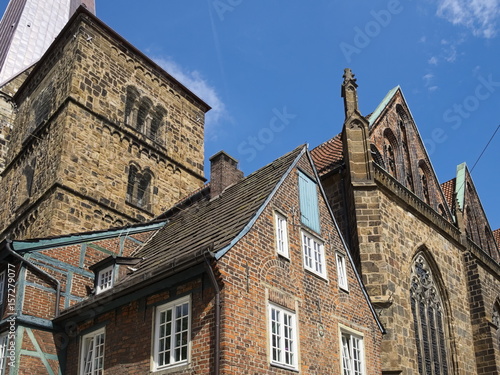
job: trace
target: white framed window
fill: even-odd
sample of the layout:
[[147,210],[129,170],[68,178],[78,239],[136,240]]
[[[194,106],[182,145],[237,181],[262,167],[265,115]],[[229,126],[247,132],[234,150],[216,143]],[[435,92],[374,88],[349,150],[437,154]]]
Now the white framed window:
[[341,363],[343,375],[365,375],[364,351],[363,342],[363,337],[348,331],[341,330],[341,353],[342,359]]
[[287,221],[285,217],[279,213],[275,213],[275,218],[276,240],[276,246],[278,254],[282,255],[288,258],[289,256],[288,242]]
[[191,333],[191,302],[190,295],[172,302],[156,307],[154,338],[154,370],[157,370],[189,363],[190,357]]
[[316,274],[320,275],[321,277],[326,278],[326,266],[324,250],[323,242],[319,240],[315,237],[304,231],[302,231],[302,243],[304,263],[304,267],[309,270]]
[[5,270],[1,272],[0,273],[0,307],[3,303],[4,297],[5,284],[6,278],[6,272]]
[[270,303],[268,312],[269,316],[269,332],[271,356],[271,364],[296,369],[298,361],[297,344],[297,339],[296,316],[294,312],[289,311]]
[[105,331],[103,327],[102,329],[97,330],[83,336],[81,342],[80,371],[80,375],[99,375],[103,374],[104,364],[105,335]]
[[0,375],[2,375],[6,374],[7,360],[7,348],[9,344],[8,335],[8,333],[3,333],[5,334],[0,335]]
[[348,284],[346,268],[346,262],[344,254],[336,253],[337,272],[338,278],[338,283],[340,288],[346,290],[347,292],[348,288]]
[[113,284],[113,265],[111,265],[98,272],[98,278],[96,288],[96,294],[98,294],[102,292],[111,288],[112,288]]

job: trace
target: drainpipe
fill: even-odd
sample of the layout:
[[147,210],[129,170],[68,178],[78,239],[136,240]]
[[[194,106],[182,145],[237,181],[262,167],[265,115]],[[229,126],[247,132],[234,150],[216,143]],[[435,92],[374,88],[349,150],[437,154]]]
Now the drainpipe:
[[208,249],[205,255],[205,264],[207,272],[215,290],[216,295],[215,296],[215,343],[214,372],[215,375],[219,375],[220,369],[220,317],[221,313],[220,294],[220,289],[215,276],[208,257],[213,259],[213,255]]
[[60,297],[61,289],[60,282],[42,269],[31,263],[13,250],[12,247],[12,240],[6,239],[6,248],[9,253],[15,258],[23,263],[30,269],[34,272],[39,274],[48,279],[55,284],[56,288],[55,317],[57,318],[60,312],[59,309]]

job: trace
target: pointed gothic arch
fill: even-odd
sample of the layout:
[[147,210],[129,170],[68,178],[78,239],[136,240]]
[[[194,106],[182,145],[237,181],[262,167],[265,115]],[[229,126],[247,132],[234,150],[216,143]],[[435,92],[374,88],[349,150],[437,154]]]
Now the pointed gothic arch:
[[411,269],[410,292],[411,308],[417,357],[418,370],[421,375],[444,375],[451,374],[450,348],[448,346],[448,336],[446,308],[444,294],[436,267],[432,267],[433,261],[426,256],[425,252],[422,248],[416,255],[412,263]]
[[431,192],[431,173],[429,168],[427,164],[424,160],[420,160],[418,163],[419,176],[421,187],[421,197],[428,205],[432,205]]
[[396,138],[394,134],[391,129],[387,128],[384,131],[384,148],[383,148],[385,164],[387,166],[387,170],[394,178],[398,178],[397,168],[397,164],[399,149],[398,143]]
[[384,161],[384,159],[382,156],[382,155],[376,146],[372,143],[370,146],[370,151],[374,162],[379,165],[384,169],[386,169]]
[[404,179],[404,183],[406,187],[412,191],[414,191],[414,182],[412,170],[411,165],[410,150],[408,140],[408,130],[409,116],[399,103],[396,107],[396,111],[398,119],[398,125],[400,136],[401,143],[402,147],[402,157],[403,161],[402,166],[402,176]]
[[500,297],[499,295],[493,305],[492,312],[491,322],[496,330],[496,334],[495,335],[494,340],[496,340],[495,346],[499,348],[500,350]]

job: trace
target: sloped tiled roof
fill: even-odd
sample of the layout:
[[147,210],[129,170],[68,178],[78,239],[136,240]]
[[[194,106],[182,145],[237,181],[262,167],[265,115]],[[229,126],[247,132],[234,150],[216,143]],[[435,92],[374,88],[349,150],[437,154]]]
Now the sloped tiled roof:
[[442,190],[449,207],[453,209],[455,206],[454,197],[456,182],[456,178],[454,178],[450,180],[441,184],[441,188]]
[[149,242],[135,252],[132,256],[143,259],[136,267],[137,271],[122,281],[126,282],[136,278],[142,279],[141,274],[157,273],[164,266],[177,259],[183,259],[198,255],[209,247],[215,253],[231,243],[234,238],[242,231],[271,193],[284,174],[305,147],[301,146],[264,167],[223,191],[221,195],[212,199],[203,199],[167,218],[168,222]]
[[342,162],[343,158],[343,150],[342,139],[341,137],[342,133],[338,134],[329,140],[321,144],[315,148],[311,151],[311,155],[318,171],[319,175],[324,175],[332,170]]
[[494,229],[493,234],[494,238],[497,244],[498,248],[500,248],[500,228],[495,230]]

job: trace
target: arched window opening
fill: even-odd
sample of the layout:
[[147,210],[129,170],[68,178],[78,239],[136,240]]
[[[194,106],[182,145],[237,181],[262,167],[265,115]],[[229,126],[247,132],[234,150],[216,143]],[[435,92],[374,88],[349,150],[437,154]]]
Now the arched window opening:
[[128,181],[127,188],[127,201],[133,203],[134,197],[135,188],[138,171],[138,169],[135,165],[131,164],[129,167]]
[[129,169],[126,198],[129,203],[147,210],[151,210],[151,193],[150,195],[152,179],[153,176],[149,169],[145,169],[144,171],[140,171],[138,167],[133,164],[129,165]]
[[397,171],[397,159],[396,155],[397,149],[397,143],[396,139],[394,135],[390,129],[386,129],[384,132],[384,158],[386,162],[387,170],[394,178],[398,178]]
[[158,143],[163,144],[164,121],[167,115],[167,111],[159,105],[155,107],[152,101],[148,98],[140,95],[139,91],[133,86],[128,86],[127,91],[125,105],[125,123],[144,135],[148,138]]
[[495,327],[496,327],[496,335],[497,343],[500,347],[500,304],[498,301],[494,304],[493,308],[492,317],[492,322]]
[[373,159],[375,163],[379,165],[384,169],[385,169],[385,165],[384,160],[380,152],[377,147],[373,144],[370,145],[371,150],[371,154]]
[[137,119],[137,104],[140,96],[138,90],[132,86],[128,86],[127,91],[125,109],[125,123],[131,126],[136,123]]
[[429,205],[431,205],[430,186],[430,173],[426,163],[422,160],[420,160],[419,165],[419,174],[422,191],[422,197],[425,202]]
[[158,142],[158,143],[162,143],[161,140],[160,128],[161,128],[163,120],[167,113],[166,110],[159,106],[157,106],[156,109],[153,114],[151,121],[151,123],[148,134],[148,137]]
[[407,132],[408,117],[402,106],[398,104],[396,107],[396,111],[398,116],[398,120],[399,130],[401,135],[403,154],[403,174],[405,178],[405,186],[414,192],[414,187],[413,174],[411,168],[411,162],[409,148]]
[[32,193],[33,181],[35,169],[36,161],[34,157],[29,164],[25,166],[22,172],[22,176],[19,182],[18,189],[17,205],[19,206],[23,204],[27,199],[31,197]]
[[143,133],[145,133],[147,128],[149,127],[149,124],[151,120],[151,110],[152,104],[150,100],[146,98],[143,98],[140,103],[138,110],[137,118],[136,127],[137,130]]
[[412,267],[411,274],[411,306],[417,355],[418,368],[421,375],[448,375],[448,357],[447,355],[445,326],[444,321],[445,317],[442,300],[437,286],[430,268],[423,255],[419,254],[416,258]]
[[141,174],[140,178],[137,182],[138,186],[137,193],[137,201],[138,205],[145,208],[149,209],[150,193],[150,187],[152,176],[150,172],[147,170]]

